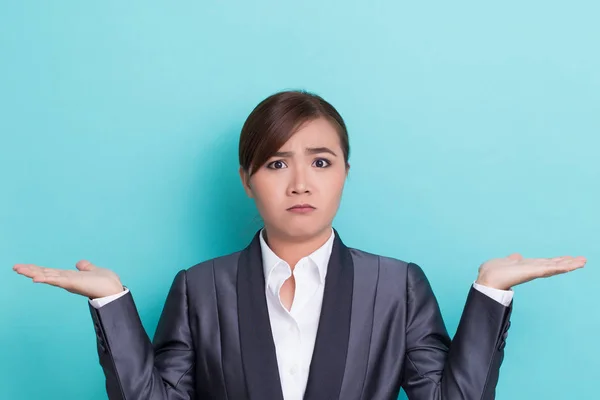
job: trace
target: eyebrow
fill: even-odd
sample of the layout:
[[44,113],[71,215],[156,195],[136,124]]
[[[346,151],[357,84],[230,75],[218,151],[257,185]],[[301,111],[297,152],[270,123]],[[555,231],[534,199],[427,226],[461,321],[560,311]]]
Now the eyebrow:
[[[305,149],[305,153],[311,155],[324,153],[328,153],[336,157],[337,157],[337,154],[332,150],[326,147],[310,147]],[[277,152],[272,155],[275,157],[282,157],[284,158],[293,156],[294,152],[287,151],[289,152]]]

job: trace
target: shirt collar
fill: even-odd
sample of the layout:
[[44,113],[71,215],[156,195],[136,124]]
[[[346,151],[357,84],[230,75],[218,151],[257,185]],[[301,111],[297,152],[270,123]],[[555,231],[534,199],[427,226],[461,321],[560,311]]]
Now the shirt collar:
[[[335,235],[333,228],[329,239],[320,247],[312,253],[307,256],[318,268],[321,283],[325,283],[325,278],[327,273],[327,269],[333,246]],[[285,262],[273,252],[264,239],[263,235],[264,233],[264,229],[262,229],[259,236],[261,249],[265,281],[267,282],[271,271],[281,262]]]

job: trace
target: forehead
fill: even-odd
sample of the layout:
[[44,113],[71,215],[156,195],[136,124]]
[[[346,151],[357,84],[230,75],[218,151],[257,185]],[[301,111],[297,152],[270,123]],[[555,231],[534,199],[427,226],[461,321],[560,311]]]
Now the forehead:
[[301,125],[299,128],[282,147],[281,149],[285,149],[289,147],[304,146],[314,147],[327,146],[327,147],[340,146],[340,142],[338,133],[332,124],[324,118],[319,118],[319,119],[308,121]]

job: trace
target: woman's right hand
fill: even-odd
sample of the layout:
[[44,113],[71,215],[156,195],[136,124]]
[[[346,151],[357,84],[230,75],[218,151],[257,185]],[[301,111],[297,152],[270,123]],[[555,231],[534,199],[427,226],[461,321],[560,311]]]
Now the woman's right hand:
[[110,270],[96,266],[86,260],[82,260],[76,263],[77,271],[73,270],[66,270],[47,268],[31,264],[16,264],[13,268],[17,273],[30,278],[37,283],[44,283],[62,288],[72,293],[78,294],[92,299],[104,297],[122,292],[124,289],[117,274]]

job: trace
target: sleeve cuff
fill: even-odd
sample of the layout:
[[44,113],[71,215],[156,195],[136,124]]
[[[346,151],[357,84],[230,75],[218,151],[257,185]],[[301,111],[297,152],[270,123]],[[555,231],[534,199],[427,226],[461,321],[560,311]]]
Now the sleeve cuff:
[[513,289],[507,290],[502,290],[488,287],[474,282],[473,285],[474,289],[475,289],[491,298],[505,306],[509,306],[512,301],[514,293]]
[[129,293],[129,288],[124,288],[126,289],[122,292],[112,295],[100,298],[94,299],[90,299],[89,302],[91,306],[97,309],[98,309],[111,302],[114,301],[128,293]]

